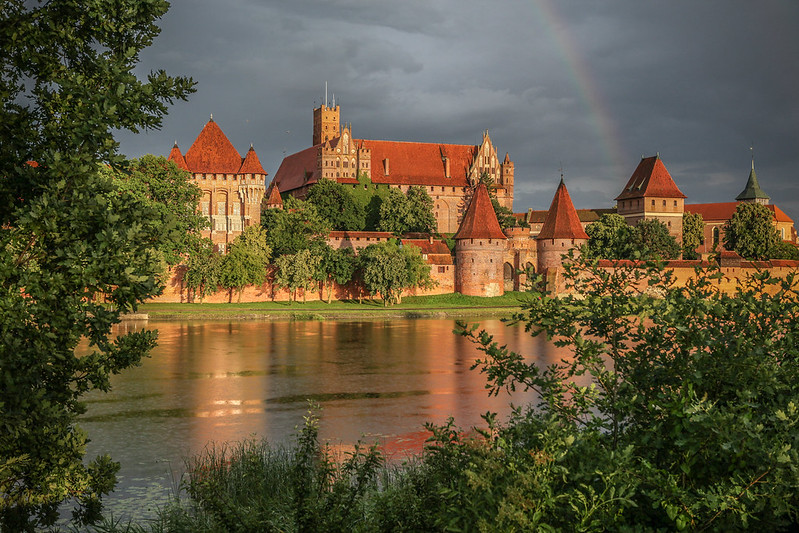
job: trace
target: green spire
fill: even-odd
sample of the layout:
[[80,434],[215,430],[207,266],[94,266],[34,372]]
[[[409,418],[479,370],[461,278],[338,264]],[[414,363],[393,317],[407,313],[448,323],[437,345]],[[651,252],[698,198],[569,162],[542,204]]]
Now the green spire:
[[770,198],[760,187],[757,178],[754,167],[754,160],[752,157],[752,165],[748,180],[745,188],[736,198],[738,201],[763,203],[767,203]]

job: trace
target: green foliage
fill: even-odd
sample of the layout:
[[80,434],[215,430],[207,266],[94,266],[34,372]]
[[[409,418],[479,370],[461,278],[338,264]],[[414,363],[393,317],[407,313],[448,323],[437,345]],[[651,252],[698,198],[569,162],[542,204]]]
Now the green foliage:
[[500,225],[503,230],[507,228],[516,226],[528,228],[529,224],[524,220],[521,221],[514,216],[512,210],[501,205],[496,197],[496,190],[494,187],[494,181],[486,171],[480,174],[479,183],[485,184],[489,193],[491,199],[491,203]]
[[667,226],[661,221],[654,219],[642,220],[634,227],[637,234],[637,247],[643,259],[654,259],[663,260],[676,259],[680,256],[681,249],[675,238],[670,234]]
[[[169,77],[162,71],[152,72],[144,82],[134,74],[140,50],[150,44],[159,31],[153,22],[167,11],[168,2],[122,0],[112,3],[57,1],[43,3],[6,0],[0,10],[0,248],[0,408],[0,530],[23,531],[53,524],[59,503],[72,497],[77,505],[74,516],[81,524],[98,519],[101,497],[114,487],[117,465],[104,456],[84,464],[86,436],[75,423],[85,408],[79,397],[91,389],[108,390],[110,376],[136,364],[156,342],[154,332],[134,332],[110,340],[111,326],[119,321],[119,314],[136,310],[138,303],[160,292],[155,277],[161,267],[156,247],[161,221],[156,210],[129,191],[119,190],[99,174],[104,166],[122,164],[113,131],[158,128],[168,103],[185,97],[194,89],[191,79]],[[81,339],[88,340],[88,353],[75,353]]]
[[697,248],[704,243],[704,222],[701,214],[695,213],[685,212],[683,216],[683,232],[682,236],[683,246],[683,259],[698,259]]
[[266,267],[268,263],[271,251],[267,243],[266,233],[261,226],[249,226],[231,243],[229,251],[222,261],[219,276],[219,284],[230,291],[232,301],[232,291],[237,290],[239,302],[244,288],[250,285],[261,285],[266,279]]
[[795,245],[788,242],[779,242],[772,250],[769,258],[774,259],[799,260],[799,248]]
[[312,248],[305,248],[293,254],[288,254],[277,257],[275,263],[277,270],[275,277],[275,283],[280,287],[286,288],[290,294],[290,302],[292,298],[296,301],[296,291],[303,288],[303,298],[305,298],[307,291],[311,289],[315,280],[318,276],[319,265],[322,259],[322,255],[318,247]]
[[351,188],[328,179],[322,179],[311,187],[306,198],[307,202],[315,206],[320,217],[324,219],[331,229],[342,231],[360,231],[364,229],[366,222],[366,213],[364,204],[357,199]]
[[614,213],[602,214],[598,221],[588,225],[585,230],[589,237],[585,253],[588,257],[615,260],[629,259],[633,258],[635,246],[635,231],[622,216]]
[[184,274],[184,281],[187,288],[193,292],[193,297],[198,299],[201,304],[205,297],[215,292],[220,283],[220,279],[223,256],[216,252],[210,239],[200,239],[190,251],[186,259],[186,270]]
[[320,260],[319,267],[315,273],[314,279],[323,283],[327,291],[327,304],[331,303],[334,282],[340,286],[348,284],[353,278],[357,264],[357,258],[352,248],[347,248],[333,249],[326,245],[320,251]]
[[285,201],[283,209],[268,209],[262,212],[261,224],[267,233],[267,243],[271,249],[273,258],[285,255],[290,255],[323,243],[330,231],[330,227],[325,219],[321,216],[313,204],[288,196]]
[[146,155],[141,158],[132,160],[125,169],[105,169],[118,188],[129,192],[158,213],[160,224],[157,241],[154,246],[162,252],[168,265],[173,266],[178,264],[188,252],[194,248],[202,230],[208,227],[208,219],[198,213],[198,203],[201,197],[201,192],[191,179],[188,172],[180,169],[172,162],[161,156]]
[[433,200],[424,188],[417,186],[411,186],[405,195],[399,188],[391,188],[383,200],[380,209],[380,221],[378,227],[379,231],[391,232],[397,235],[402,235],[410,232],[431,233],[435,231],[437,226],[435,218],[432,212],[433,206]]
[[736,251],[741,257],[751,260],[764,260],[770,258],[772,252],[781,240],[773,223],[773,214],[766,206],[755,203],[739,203],[734,214],[724,227],[724,235],[723,240],[725,248]]
[[386,306],[400,302],[402,291],[416,287],[432,287],[433,281],[430,276],[429,266],[425,263],[418,248],[414,246],[399,246],[393,242],[389,241],[369,245],[360,251],[358,258],[362,281],[367,292],[372,295],[379,295]]
[[674,259],[679,257],[680,248],[674,237],[670,235],[667,227],[661,222],[657,220],[641,220],[637,226],[630,226],[621,215],[611,213],[602,215],[598,221],[588,225],[586,229],[589,239],[586,249],[586,255],[591,258],[595,258],[615,260],[634,259]]
[[365,220],[364,230],[369,231],[377,231],[380,223],[380,209],[391,188],[386,185],[380,186],[373,184],[370,178],[366,172],[361,172],[358,177],[358,186],[353,190],[353,194],[358,201],[364,208]]
[[[545,529],[567,524],[578,530],[639,529],[738,531],[752,526],[771,531],[796,526],[799,507],[796,444],[799,438],[799,394],[797,278],[775,279],[765,272],[748,279],[733,295],[719,291],[719,272],[701,269],[683,288],[675,285],[671,273],[657,268],[604,270],[580,258],[565,274],[575,293],[556,298],[536,293],[517,317],[533,335],[545,334],[573,354],[545,368],[496,344],[489,334],[466,327],[462,333],[477,342],[486,355],[476,364],[487,376],[490,393],[519,388],[536,390],[540,399],[538,407],[517,415],[506,427],[493,428],[483,449],[455,448],[468,456],[466,471],[455,477],[457,500],[447,508],[445,520],[456,524],[507,519],[505,529]],[[659,298],[641,295],[643,289]]]

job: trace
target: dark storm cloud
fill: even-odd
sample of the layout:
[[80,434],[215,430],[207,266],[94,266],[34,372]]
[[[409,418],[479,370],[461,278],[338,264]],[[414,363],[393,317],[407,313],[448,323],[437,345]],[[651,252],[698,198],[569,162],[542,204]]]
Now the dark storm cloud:
[[356,137],[433,142],[478,143],[487,129],[502,155],[508,151],[516,166],[516,210],[548,208],[562,168],[577,207],[608,207],[642,156],[658,152],[690,202],[731,201],[743,188],[749,171],[750,143],[754,142],[756,165],[762,188],[795,219],[799,219],[799,197],[794,175],[799,149],[799,37],[790,25],[799,19],[799,3],[768,0],[756,3],[724,0],[663,2],[550,0],[478,2],[449,0],[396,2],[364,0],[229,1],[175,1],[163,22],[163,34],[143,56],[142,73],[154,67],[195,77],[199,88],[188,103],[175,104],[161,131],[120,138],[127,154],[167,153],[176,138],[185,152],[211,113],[241,153],[253,142],[267,171],[273,176],[283,156],[310,146],[312,108],[325,101],[324,82],[342,107],[342,120],[351,123]]

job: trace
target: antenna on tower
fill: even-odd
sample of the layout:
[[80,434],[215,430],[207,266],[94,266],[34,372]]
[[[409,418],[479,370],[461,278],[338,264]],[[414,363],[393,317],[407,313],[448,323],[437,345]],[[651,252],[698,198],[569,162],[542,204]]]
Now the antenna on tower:
[[753,171],[754,169],[754,152],[753,141],[750,145],[751,157],[751,167]]
[[336,107],[335,94],[336,93],[332,93],[332,107],[334,108]]
[[563,183],[564,175],[562,160],[560,163],[560,167],[559,167],[561,183]]
[[328,103],[328,83],[326,80],[325,85],[325,107],[327,107]]

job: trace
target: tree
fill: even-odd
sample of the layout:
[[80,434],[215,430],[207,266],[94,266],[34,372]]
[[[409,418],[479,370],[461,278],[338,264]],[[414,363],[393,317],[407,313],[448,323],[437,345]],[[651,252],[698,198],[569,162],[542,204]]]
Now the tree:
[[[599,267],[582,257],[566,268],[566,277],[576,292],[558,298],[536,292],[516,317],[534,337],[543,333],[571,351],[571,356],[545,367],[495,344],[490,335],[470,327],[462,330],[486,354],[475,365],[487,374],[491,395],[506,389],[532,389],[538,393],[539,405],[517,413],[505,427],[489,418],[492,428],[484,445],[459,444],[441,428],[438,438],[445,443],[436,459],[451,467],[442,508],[447,509],[439,521],[453,526],[488,523],[501,530],[541,530],[567,525],[580,530],[743,530],[754,525],[768,531],[795,529],[799,507],[797,472],[799,428],[799,351],[794,340],[799,332],[799,279],[792,275],[780,280],[762,272],[742,283],[732,295],[720,290],[718,269],[699,270],[691,282],[677,287],[669,270]],[[655,288],[660,298],[642,297],[640,289],[647,286]]]
[[303,289],[303,301],[305,301],[307,291],[311,288],[318,268],[321,260],[321,254],[317,251],[309,248],[305,248],[294,254],[287,254],[277,257],[275,263],[277,267],[275,282],[278,286],[286,288],[289,292],[289,301],[293,300],[296,301],[296,293],[299,288]]
[[407,232],[424,233],[434,233],[437,229],[437,222],[433,212],[434,202],[424,187],[418,186],[411,186],[407,192],[408,205],[410,218],[407,222],[408,227]]
[[525,227],[530,227],[526,221],[517,219],[513,214],[512,210],[501,205],[497,199],[496,194],[496,190],[494,187],[494,179],[485,171],[480,174],[479,182],[485,184],[489,193],[494,211],[500,225],[501,229],[518,226]]
[[222,255],[216,252],[210,239],[201,239],[189,253],[186,260],[186,270],[184,274],[184,281],[187,288],[193,293],[193,297],[198,297],[201,304],[204,297],[214,293],[219,285],[222,262]]
[[401,302],[401,295],[403,290],[417,287],[431,287],[433,282],[430,276],[429,267],[424,261],[418,248],[414,246],[399,246],[391,240],[370,245],[361,250],[358,257],[363,284],[367,291],[372,295],[379,295],[386,306]]
[[675,238],[670,234],[667,226],[662,222],[656,219],[649,219],[647,220],[641,220],[634,229],[637,236],[636,242],[641,254],[641,259],[654,259],[663,260],[676,259],[679,257],[681,249]]
[[[142,82],[134,72],[140,50],[150,44],[159,31],[154,22],[168,10],[166,1],[90,3],[63,0],[40,3],[6,0],[0,10],[0,248],[0,364],[3,376],[0,397],[0,530],[21,531],[53,524],[60,501],[76,498],[75,518],[84,523],[98,518],[101,496],[113,488],[118,465],[105,456],[84,465],[86,436],[75,423],[85,408],[79,398],[89,390],[109,390],[111,375],[137,363],[155,343],[155,333],[142,331],[110,339],[111,326],[119,321],[120,314],[135,310],[138,303],[158,293],[155,242],[159,215],[129,192],[119,190],[98,174],[105,165],[118,166],[122,161],[113,131],[158,128],[168,104],[194,91],[191,79],[169,77],[162,71],[152,73]],[[78,357],[74,350],[82,338],[88,339],[92,353]]]
[[221,262],[219,279],[220,285],[230,291],[229,300],[232,300],[232,293],[235,289],[239,295],[237,301],[241,302],[241,295],[245,287],[252,285],[259,285],[263,283],[266,277],[266,267],[268,263],[271,251],[267,243],[266,234],[261,226],[249,226],[231,244],[230,249]]
[[588,257],[614,260],[629,259],[633,258],[634,252],[635,229],[627,223],[623,216],[613,213],[601,215],[599,220],[586,226],[586,232],[589,237],[586,252]]
[[686,259],[698,259],[696,249],[704,243],[704,222],[701,214],[695,213],[685,212],[683,216],[683,233],[682,237],[683,245],[683,257]]
[[323,243],[330,231],[330,226],[319,214],[316,208],[313,204],[288,196],[285,201],[283,209],[268,209],[263,212],[261,223],[267,234],[267,243],[271,249],[273,259],[282,255],[295,254],[301,250],[310,248],[315,243]]
[[128,191],[158,212],[160,221],[159,240],[155,245],[163,254],[166,261],[171,267],[180,263],[185,255],[194,248],[202,230],[208,227],[208,219],[199,213],[198,205],[202,192],[190,178],[190,173],[181,169],[174,163],[161,156],[146,155],[138,159],[134,159],[124,168],[107,168],[107,173],[119,189]]
[[357,260],[352,248],[344,248],[334,249],[326,245],[321,250],[319,267],[316,271],[315,279],[321,282],[323,286],[327,291],[327,303],[331,303],[334,282],[340,286],[345,285],[351,281],[355,271]]
[[736,251],[741,257],[751,260],[761,260],[768,259],[780,240],[779,236],[773,222],[773,216],[771,212],[766,206],[755,203],[739,203],[734,214],[724,227],[724,235],[723,240],[725,248]]
[[391,188],[382,202],[380,208],[380,221],[378,227],[380,231],[392,232],[396,235],[402,235],[410,232],[429,233],[436,231],[437,222],[432,212],[433,202],[426,190],[418,186],[411,186],[405,195],[399,188]]
[[321,179],[310,188],[306,201],[315,206],[320,217],[324,219],[333,230],[346,231],[360,231],[364,229],[366,221],[364,205],[356,198],[351,189],[330,179]]

